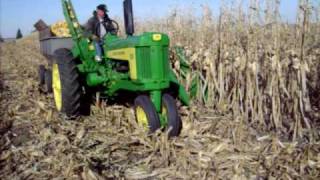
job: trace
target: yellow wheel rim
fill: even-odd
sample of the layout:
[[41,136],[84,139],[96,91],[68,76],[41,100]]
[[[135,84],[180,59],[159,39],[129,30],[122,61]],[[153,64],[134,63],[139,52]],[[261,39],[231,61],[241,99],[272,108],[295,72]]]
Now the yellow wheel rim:
[[146,130],[148,130],[149,125],[148,124],[148,119],[146,114],[142,107],[138,106],[136,109],[136,115],[139,126],[140,125]]
[[164,122],[168,123],[168,110],[166,106],[164,105],[162,105],[161,114],[162,118],[165,118],[163,119],[164,121]]
[[164,106],[162,106],[162,113],[161,113],[163,117],[167,118],[168,111],[166,107]]
[[61,111],[62,107],[62,94],[61,81],[60,77],[58,64],[53,64],[52,71],[52,85],[54,96],[56,107],[58,111]]

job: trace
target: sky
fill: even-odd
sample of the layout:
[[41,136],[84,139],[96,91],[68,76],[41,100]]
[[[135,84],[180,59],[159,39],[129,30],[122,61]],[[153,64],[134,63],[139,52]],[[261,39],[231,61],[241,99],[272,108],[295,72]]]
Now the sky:
[[[48,24],[64,19],[61,4],[61,0],[0,0],[0,34],[4,37],[15,37],[18,28],[21,28],[23,34],[28,34],[34,30],[33,24],[41,18]],[[200,16],[201,5],[208,4],[216,15],[219,11],[220,5],[220,0],[133,0],[134,12],[135,18],[156,17],[166,16],[173,7],[192,7],[196,9],[196,14],[198,11]],[[103,3],[108,5],[109,13],[110,17],[122,17],[123,12],[122,7],[122,0],[73,0],[73,4],[80,22],[83,23],[91,16],[93,11],[97,5]],[[296,17],[297,5],[297,0],[281,0],[281,6],[280,10],[282,16],[285,21],[294,21]],[[320,1],[320,0],[313,0],[316,1]]]

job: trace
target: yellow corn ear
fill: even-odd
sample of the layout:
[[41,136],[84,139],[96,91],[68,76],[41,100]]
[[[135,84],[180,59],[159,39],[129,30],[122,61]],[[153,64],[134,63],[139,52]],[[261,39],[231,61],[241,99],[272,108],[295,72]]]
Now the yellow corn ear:
[[51,30],[53,34],[57,37],[71,37],[70,30],[69,32],[68,24],[64,21],[60,21],[56,23],[55,23],[51,26]]

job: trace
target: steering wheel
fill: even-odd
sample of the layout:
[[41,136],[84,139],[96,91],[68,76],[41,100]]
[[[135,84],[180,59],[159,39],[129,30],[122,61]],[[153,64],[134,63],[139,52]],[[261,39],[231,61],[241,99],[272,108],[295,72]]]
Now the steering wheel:
[[115,31],[113,32],[117,35],[119,31],[119,24],[114,20],[110,19],[111,23],[113,26],[114,28],[110,31]]

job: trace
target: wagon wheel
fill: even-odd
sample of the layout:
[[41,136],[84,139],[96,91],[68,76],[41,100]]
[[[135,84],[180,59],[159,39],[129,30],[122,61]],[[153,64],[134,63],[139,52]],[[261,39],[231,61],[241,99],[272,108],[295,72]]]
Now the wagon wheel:
[[45,77],[45,85],[46,91],[47,93],[51,93],[53,92],[52,85],[52,71],[49,69],[48,68],[45,72],[44,79]]
[[53,89],[52,91],[52,74],[50,69],[46,69],[44,65],[40,65],[38,70],[39,86],[40,91],[46,93],[52,93]]
[[41,86],[45,84],[45,72],[46,70],[44,65],[40,65],[38,69],[39,86],[40,85]]

